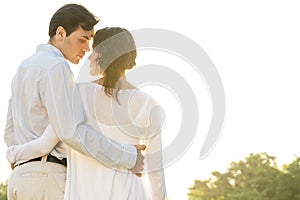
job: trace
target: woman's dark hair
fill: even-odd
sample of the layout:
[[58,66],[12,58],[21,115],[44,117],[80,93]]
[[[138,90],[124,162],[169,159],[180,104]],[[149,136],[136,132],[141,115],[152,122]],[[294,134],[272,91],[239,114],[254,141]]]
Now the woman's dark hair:
[[114,89],[116,89],[116,99],[119,88],[117,86],[118,81],[123,74],[126,69],[130,69],[136,65],[135,59],[137,55],[135,43],[133,38],[130,32],[124,28],[116,27],[107,27],[97,31],[94,37],[93,47],[94,51],[99,52],[101,56],[98,58],[97,62],[103,70],[103,76],[104,80],[103,84],[104,90],[106,95],[112,97]]
[[57,27],[62,26],[66,31],[66,36],[70,36],[69,35],[80,27],[85,30],[88,31],[92,30],[94,26],[98,23],[99,19],[90,12],[83,6],[78,4],[66,4],[55,12],[51,19],[49,26],[49,31],[48,33],[50,37],[53,37],[56,33]]

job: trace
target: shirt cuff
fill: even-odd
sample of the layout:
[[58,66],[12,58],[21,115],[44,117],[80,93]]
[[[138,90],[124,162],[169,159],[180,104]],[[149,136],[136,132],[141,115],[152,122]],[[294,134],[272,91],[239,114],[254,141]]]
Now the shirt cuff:
[[134,167],[136,163],[137,157],[137,151],[135,146],[133,145],[127,144],[123,144],[123,156],[121,161],[119,162],[124,163],[125,166],[127,166],[127,169],[130,169]]

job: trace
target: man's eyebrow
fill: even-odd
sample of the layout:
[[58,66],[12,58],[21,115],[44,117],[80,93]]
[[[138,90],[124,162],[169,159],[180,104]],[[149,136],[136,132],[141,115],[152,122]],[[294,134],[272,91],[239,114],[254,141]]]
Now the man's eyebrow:
[[82,34],[81,37],[85,38],[85,39],[90,40],[94,37],[93,36],[92,34],[90,37],[88,35]]

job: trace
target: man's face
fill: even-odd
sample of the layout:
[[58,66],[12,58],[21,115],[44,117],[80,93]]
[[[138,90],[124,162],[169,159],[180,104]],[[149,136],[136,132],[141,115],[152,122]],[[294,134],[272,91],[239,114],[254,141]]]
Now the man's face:
[[89,43],[94,34],[94,30],[86,31],[79,27],[76,31],[72,32],[69,36],[64,38],[61,44],[60,49],[65,58],[74,64],[78,64],[80,60],[84,57],[85,53],[90,51]]

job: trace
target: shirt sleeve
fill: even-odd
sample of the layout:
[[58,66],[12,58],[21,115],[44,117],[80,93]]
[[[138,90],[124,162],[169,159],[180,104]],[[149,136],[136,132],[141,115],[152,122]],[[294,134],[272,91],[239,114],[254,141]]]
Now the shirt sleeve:
[[4,140],[7,146],[17,145],[18,143],[15,136],[14,131],[13,123],[12,110],[11,104],[12,98],[9,99],[8,107],[6,123],[5,128],[4,136]]
[[71,71],[68,64],[61,62],[51,69],[48,72],[44,78],[41,90],[41,98],[47,109],[49,121],[60,140],[72,148],[86,155],[94,158],[98,161],[114,167],[125,167],[129,169],[135,165],[136,159],[136,148],[132,145],[121,144],[107,138],[102,134],[101,130],[95,130],[86,125],[84,113],[79,91],[78,87],[76,85]]
[[14,163],[21,160],[27,160],[42,156],[43,156],[50,153],[50,152],[55,146],[59,141],[59,139],[54,131],[51,126],[52,125],[48,125],[41,137],[38,138],[27,143],[20,145],[16,145],[10,146],[7,150],[6,155],[7,159],[10,163]]
[[157,104],[151,107],[149,120],[149,124],[145,141],[147,148],[145,154],[145,159],[147,164],[146,168],[148,172],[148,176],[151,188],[151,192],[152,198],[150,199],[157,200],[163,200],[167,199],[163,164],[162,149],[162,139],[161,134],[165,119],[164,111],[161,106]]

